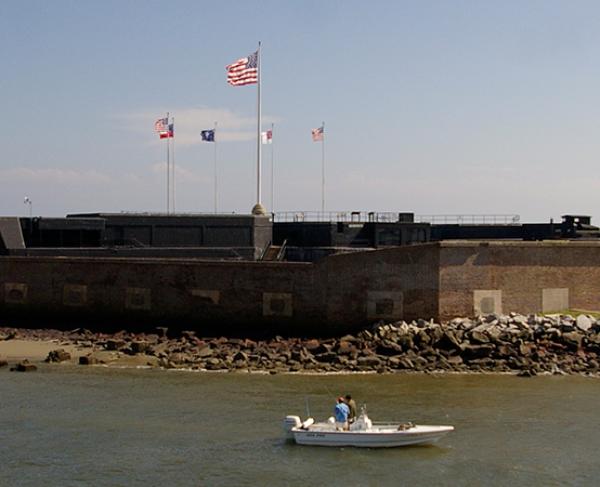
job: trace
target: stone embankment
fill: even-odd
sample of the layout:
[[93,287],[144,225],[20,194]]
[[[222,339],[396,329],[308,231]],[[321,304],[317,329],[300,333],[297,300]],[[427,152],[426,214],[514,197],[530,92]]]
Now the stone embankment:
[[[598,374],[600,370],[600,321],[590,316],[526,316],[514,314],[504,316],[484,316],[473,319],[459,318],[443,324],[420,320],[410,323],[379,324],[351,335],[325,339],[275,338],[268,340],[256,340],[237,338],[200,338],[193,332],[184,332],[176,338],[167,338],[167,329],[161,328],[156,334],[135,334],[123,331],[113,335],[101,334],[81,329],[64,332],[53,330],[29,330],[0,328],[0,340],[51,340],[56,346],[46,357],[46,362],[67,362],[83,364],[135,365],[220,371],[309,372],[377,372],[381,373],[403,371],[428,372],[510,372],[528,376],[540,373],[571,374]],[[0,352],[0,364],[7,362]]]

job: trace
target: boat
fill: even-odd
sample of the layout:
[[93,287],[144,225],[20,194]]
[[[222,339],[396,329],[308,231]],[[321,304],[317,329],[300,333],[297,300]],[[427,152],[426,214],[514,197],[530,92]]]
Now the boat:
[[454,430],[454,426],[444,425],[420,425],[409,422],[405,423],[373,423],[363,409],[357,420],[350,425],[348,429],[341,428],[335,421],[333,417],[324,422],[315,422],[313,418],[301,421],[299,416],[291,415],[285,417],[284,424],[286,438],[300,445],[327,446],[334,446],[341,447],[345,446],[375,448],[396,447],[415,445],[433,444],[441,438]]

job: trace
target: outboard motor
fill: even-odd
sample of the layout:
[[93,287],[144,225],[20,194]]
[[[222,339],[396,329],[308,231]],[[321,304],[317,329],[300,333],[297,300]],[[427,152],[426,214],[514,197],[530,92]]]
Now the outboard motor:
[[294,437],[292,431],[291,433],[292,428],[299,428],[302,424],[299,416],[292,415],[288,415],[284,420],[283,425],[287,440],[288,439],[293,439]]

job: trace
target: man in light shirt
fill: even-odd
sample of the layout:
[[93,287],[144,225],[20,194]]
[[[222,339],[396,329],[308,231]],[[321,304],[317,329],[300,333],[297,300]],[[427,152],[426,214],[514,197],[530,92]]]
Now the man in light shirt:
[[348,430],[348,418],[350,411],[349,407],[345,402],[343,397],[339,397],[335,406],[334,413],[336,424],[336,430]]

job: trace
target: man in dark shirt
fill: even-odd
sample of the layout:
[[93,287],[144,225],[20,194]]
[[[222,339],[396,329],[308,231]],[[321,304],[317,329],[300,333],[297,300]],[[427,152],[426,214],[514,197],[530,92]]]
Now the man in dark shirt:
[[357,410],[356,403],[352,398],[350,394],[345,395],[345,403],[348,405],[349,409],[348,421],[350,424],[354,422],[356,420],[357,416]]

